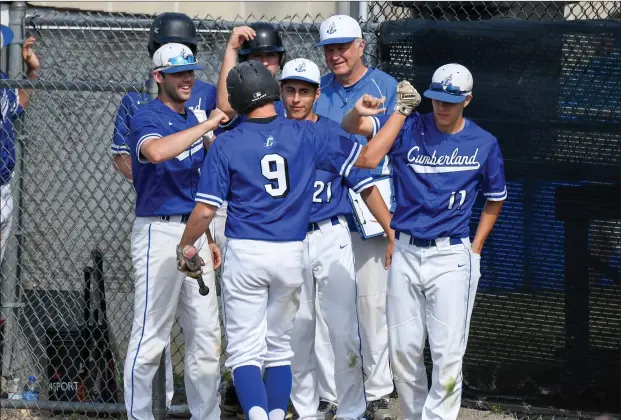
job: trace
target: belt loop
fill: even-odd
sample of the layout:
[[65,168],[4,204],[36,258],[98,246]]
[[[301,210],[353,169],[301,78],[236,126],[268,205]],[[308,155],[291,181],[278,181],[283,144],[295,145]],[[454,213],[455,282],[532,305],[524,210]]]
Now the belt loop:
[[439,250],[449,249],[451,244],[450,243],[450,237],[444,237],[442,238],[437,238],[435,241],[436,248]]

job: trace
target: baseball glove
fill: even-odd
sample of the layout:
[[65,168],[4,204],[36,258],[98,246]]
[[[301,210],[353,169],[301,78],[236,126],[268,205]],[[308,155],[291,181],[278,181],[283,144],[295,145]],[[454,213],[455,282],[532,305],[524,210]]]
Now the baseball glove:
[[176,249],[177,261],[177,268],[187,276],[196,279],[202,276],[202,266],[204,265],[204,261],[200,257],[195,247],[191,246],[187,246],[182,249],[179,245]]
[[396,102],[394,109],[394,111],[406,116],[410,115],[416,108],[420,104],[421,100],[421,96],[417,91],[408,81],[405,80],[398,83],[397,87]]

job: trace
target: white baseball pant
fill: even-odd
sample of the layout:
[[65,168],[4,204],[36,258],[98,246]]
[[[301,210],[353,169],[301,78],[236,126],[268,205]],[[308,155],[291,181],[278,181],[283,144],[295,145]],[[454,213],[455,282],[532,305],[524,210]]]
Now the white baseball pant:
[[263,368],[290,365],[293,354],[290,341],[295,315],[299,306],[300,287],[303,281],[302,272],[303,242],[273,242],[253,240],[243,240],[228,238],[222,274],[222,295],[225,317],[224,321],[228,356],[225,366],[233,372],[237,367],[251,365]]
[[[469,239],[465,238],[459,243],[451,245],[449,238],[438,239],[435,246],[423,247],[409,244],[410,236],[402,233],[396,243],[389,278],[387,299],[389,335],[391,362],[404,420],[432,419],[453,420],[457,418],[461,403],[462,381],[462,360],[465,353],[471,316],[480,274],[480,256],[472,252]],[[426,337],[428,336],[433,363],[432,385],[429,393],[423,355]]]
[[132,254],[135,276],[134,319],[124,370],[125,402],[129,419],[153,419],[152,408],[152,381],[159,365],[161,354],[169,340],[177,308],[185,340],[184,377],[187,400],[193,419],[220,420],[219,395],[218,390],[220,379],[219,357],[220,351],[220,330],[215,292],[214,273],[210,252],[204,235],[196,244],[200,255],[205,261],[203,280],[211,291],[206,297],[199,294],[196,280],[185,276],[176,269],[176,258],[175,245],[179,243],[185,227],[179,216],[172,216],[168,222],[156,217],[136,217],[132,232]]
[[[394,389],[389,359],[388,344],[388,335],[386,315],[386,296],[388,273],[384,268],[387,239],[380,237],[363,240],[358,232],[351,232],[351,239],[355,260],[355,265],[358,290],[358,304],[359,326],[362,347],[363,365],[365,380],[364,384],[367,402],[374,401],[389,395]],[[321,344],[317,348],[318,367],[321,371],[320,378],[321,391],[320,398],[326,401],[335,402],[333,399],[336,394],[334,386],[334,352],[330,343],[325,340],[327,334],[320,320],[317,326]]]
[[320,309],[319,300],[315,298],[316,331],[315,334],[315,357],[317,369],[317,375],[319,390],[319,396],[320,400],[337,404],[336,386],[334,375],[334,370],[335,358],[330,339],[328,326]]
[[394,388],[389,360],[388,345],[388,335],[386,315],[386,296],[388,272],[384,267],[386,249],[388,242],[386,238],[380,237],[363,240],[358,232],[352,232],[352,240],[358,285],[359,320],[363,354],[366,396],[368,401],[374,401],[387,396],[392,392]]
[[0,261],[0,265],[3,261],[7,243],[14,223],[13,212],[14,207],[11,188],[11,184],[9,183],[0,187]]
[[329,339],[334,350],[334,368],[332,372],[335,377],[336,394],[338,406],[337,417],[344,419],[358,419],[364,414],[366,407],[364,391],[356,296],[357,292],[351,237],[344,217],[329,219],[317,223],[319,229],[308,233],[304,243],[305,250],[304,261],[304,279],[300,299],[300,307],[296,315],[292,337],[292,346],[294,353],[292,364],[293,383],[291,399],[300,419],[322,419],[324,415],[317,412],[320,395],[315,353],[316,301],[328,327]]

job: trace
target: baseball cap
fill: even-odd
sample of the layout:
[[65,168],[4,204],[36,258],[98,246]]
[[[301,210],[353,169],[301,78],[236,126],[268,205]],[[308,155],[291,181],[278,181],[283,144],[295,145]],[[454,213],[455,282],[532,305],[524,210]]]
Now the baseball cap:
[[8,27],[4,25],[0,25],[0,48],[3,48],[10,44],[13,39],[14,35],[13,31]]
[[302,58],[299,58],[288,61],[285,65],[281,73],[280,81],[289,80],[298,80],[318,85],[320,84],[320,71],[317,65],[313,61]]
[[193,70],[202,70],[205,68],[198,65],[194,56],[190,48],[182,44],[176,43],[167,43],[156,50],[153,56],[154,71],[158,71],[164,73],[175,73]]
[[356,39],[362,38],[362,32],[359,24],[355,19],[347,15],[334,15],[322,22],[320,29],[320,41],[316,46],[321,46],[333,44],[341,44],[348,43]]
[[435,71],[432,77],[432,81],[429,89],[424,92],[424,96],[428,98],[451,103],[460,103],[465,101],[468,95],[472,95],[473,85],[473,78],[469,70],[465,67],[459,64],[451,63],[442,66]]

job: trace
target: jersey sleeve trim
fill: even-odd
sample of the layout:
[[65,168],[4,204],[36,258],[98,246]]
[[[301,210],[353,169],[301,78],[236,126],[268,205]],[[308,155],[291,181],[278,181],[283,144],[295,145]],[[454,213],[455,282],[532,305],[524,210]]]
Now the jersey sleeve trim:
[[502,192],[494,192],[484,193],[484,195],[488,201],[502,201],[506,199],[508,195],[507,192],[506,185],[504,189]]
[[376,135],[380,128],[380,122],[378,118],[374,116],[372,116],[368,118],[370,118],[373,125],[372,135],[373,137]]
[[147,141],[153,139],[159,138],[163,137],[160,134],[156,133],[151,133],[145,135],[140,138],[137,144],[136,150],[137,156],[138,161],[141,163],[151,163],[146,159],[141,158],[141,148],[143,144]]
[[347,177],[348,176],[362,149],[362,145],[358,143],[354,143],[351,151],[349,156],[341,168],[339,175]]
[[196,196],[195,201],[200,202],[201,202],[212,205],[216,207],[220,207],[223,203],[223,200],[213,195],[206,194],[202,193],[197,193]]
[[369,177],[364,179],[354,186],[352,189],[354,192],[359,193],[364,190],[374,185],[376,181],[371,177]]
[[112,154],[118,155],[123,154],[130,154],[130,147],[125,144],[121,145],[117,145],[113,144],[111,147],[111,150]]

